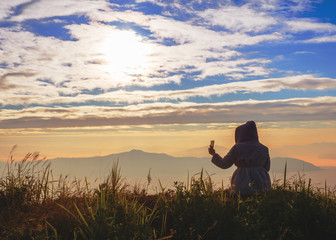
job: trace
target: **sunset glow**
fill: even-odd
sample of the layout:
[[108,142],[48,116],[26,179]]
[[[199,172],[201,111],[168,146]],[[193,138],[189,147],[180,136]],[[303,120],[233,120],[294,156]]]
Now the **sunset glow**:
[[74,0],[48,1],[13,0],[0,2],[0,160],[6,161],[13,146],[18,145],[16,152],[18,159],[28,152],[37,151],[48,158],[104,155],[137,149],[152,152],[161,152],[177,156],[207,156],[206,147],[213,138],[223,155],[234,143],[233,135],[235,127],[249,120],[256,120],[262,141],[270,148],[272,156],[296,157],[318,165],[336,165],[336,72],[335,68],[336,52],[336,34],[335,1],[249,0],[192,1],[116,0]]

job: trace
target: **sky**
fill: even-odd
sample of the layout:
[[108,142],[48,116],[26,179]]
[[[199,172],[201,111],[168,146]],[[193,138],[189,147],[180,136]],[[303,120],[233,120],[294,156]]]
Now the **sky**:
[[298,157],[318,165],[336,165],[336,16],[334,12],[336,5],[334,0],[116,0],[0,0],[0,160],[6,161],[13,146],[17,145],[18,157],[28,152],[37,151],[48,158],[103,155],[135,148],[153,152],[163,152],[179,156],[194,154],[198,156],[207,155],[205,146],[214,139],[223,156],[234,142],[233,135],[235,127],[249,120],[256,120],[261,140],[269,148],[272,156]]

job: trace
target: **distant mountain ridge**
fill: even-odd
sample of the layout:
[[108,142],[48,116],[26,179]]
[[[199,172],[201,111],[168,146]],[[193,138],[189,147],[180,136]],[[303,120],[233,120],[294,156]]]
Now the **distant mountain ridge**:
[[[52,164],[53,168],[64,168],[70,170],[72,174],[81,175],[85,173],[91,175],[97,175],[98,170],[102,175],[113,166],[113,162],[118,161],[120,167],[123,172],[136,177],[146,176],[149,169],[152,169],[152,172],[158,175],[181,174],[187,174],[187,172],[198,172],[203,168],[210,172],[220,173],[222,170],[211,163],[211,157],[174,157],[164,153],[153,153],[145,152],[141,150],[134,149],[128,152],[124,152],[102,156],[83,158],[57,158],[49,160]],[[283,158],[277,157],[271,159],[271,172],[283,173],[286,161],[287,163],[287,171],[290,172],[315,171],[320,170],[320,168],[312,164],[305,161],[293,158]],[[234,170],[235,166],[229,169]],[[91,171],[91,173],[88,172],[88,167]]]
[[271,159],[271,172],[284,172],[286,162],[287,164],[287,171],[290,172],[302,172],[309,171],[307,172],[321,170],[321,168],[314,165],[308,162],[294,158],[278,157],[276,157]]
[[[81,158],[58,158],[47,160],[51,165],[54,176],[64,175],[68,175],[79,178],[87,177],[92,179],[96,179],[102,177],[106,177],[110,171],[114,163],[118,162],[122,175],[128,178],[140,179],[146,177],[150,169],[152,176],[159,178],[165,178],[176,176],[186,176],[188,173],[193,174],[197,173],[204,169],[210,174],[222,175],[223,174],[231,175],[236,168],[235,166],[224,170],[217,167],[211,163],[211,157],[175,157],[162,153],[151,153],[140,150],[132,149],[134,150],[104,156],[100,156]],[[270,172],[279,173],[284,173],[285,164],[287,161],[287,172],[294,172],[315,171],[322,170],[318,167],[305,161],[293,158],[276,157],[271,159],[271,168]]]
[[187,174],[187,172],[198,172],[209,165],[209,158],[181,157],[173,157],[163,153],[150,153],[134,149],[128,152],[124,152],[102,156],[83,158],[57,158],[48,160],[52,165],[53,169],[57,170],[62,168],[64,172],[69,172],[73,175],[80,176],[95,176],[99,175],[106,176],[114,163],[117,161],[123,175],[139,178],[146,176],[150,168],[153,174],[160,176],[179,174]]
[[317,143],[313,143],[306,145],[291,145],[273,149],[271,150],[272,156],[278,156],[285,157],[290,156],[294,153],[297,155],[302,156],[302,158],[307,157],[319,158],[323,160],[323,159],[336,160],[336,143],[334,142],[315,142]]

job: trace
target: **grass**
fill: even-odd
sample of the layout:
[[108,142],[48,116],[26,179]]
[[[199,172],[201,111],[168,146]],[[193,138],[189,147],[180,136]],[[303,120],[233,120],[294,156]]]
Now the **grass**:
[[98,187],[93,187],[87,181],[73,180],[60,176],[56,180],[52,174],[50,166],[41,161],[37,153],[29,154],[22,160],[17,162],[10,158],[8,166],[3,171],[0,181],[0,239],[117,239],[121,240],[136,239],[142,240],[151,239],[269,239],[336,239],[336,198],[335,189],[323,188],[316,188],[304,180],[300,175],[295,179],[289,180],[284,177],[283,182],[279,180],[273,182],[272,190],[266,193],[255,194],[247,197],[231,195],[229,190],[223,187],[215,188],[209,175],[203,171],[189,179],[187,183],[179,182],[174,182],[174,189],[161,189],[157,194],[147,194],[148,186],[151,182],[150,171],[147,177],[148,183],[145,189],[130,188],[122,179],[119,167],[115,164],[106,178]]

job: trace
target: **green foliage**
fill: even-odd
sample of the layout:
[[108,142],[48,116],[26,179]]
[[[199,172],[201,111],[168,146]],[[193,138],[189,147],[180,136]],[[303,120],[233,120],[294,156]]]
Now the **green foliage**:
[[282,185],[279,180],[273,182],[272,191],[246,196],[232,195],[230,189],[220,188],[215,188],[210,175],[203,171],[189,179],[186,185],[182,182],[175,182],[175,189],[164,189],[161,185],[161,192],[151,195],[147,193],[148,186],[152,180],[149,172],[147,177],[148,183],[145,189],[131,191],[128,185],[123,181],[117,163],[113,167],[110,173],[99,187],[91,187],[86,180],[82,183],[78,180],[70,182],[67,177],[60,177],[55,180],[51,173],[50,166],[37,159],[39,154],[28,154],[21,162],[16,162],[11,158],[0,180],[0,239],[139,239],[143,240],[150,239],[209,239],[213,240],[220,239],[336,239],[336,208],[335,189],[312,187],[310,179],[307,183],[301,175],[291,181],[285,178]]

